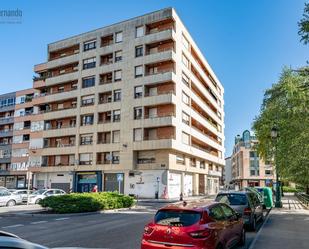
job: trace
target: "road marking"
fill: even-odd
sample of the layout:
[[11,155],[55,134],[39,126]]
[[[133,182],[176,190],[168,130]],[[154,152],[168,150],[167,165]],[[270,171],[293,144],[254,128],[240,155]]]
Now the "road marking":
[[270,210],[267,217],[264,221],[264,222],[259,230],[256,235],[249,248],[249,249],[253,249],[256,242],[258,238],[259,237],[262,230],[265,225],[268,221],[268,220],[271,215],[271,210]]
[[62,217],[64,218],[58,218],[54,220],[59,221],[70,219],[66,217]]
[[30,224],[38,224],[47,223],[47,221],[39,221],[35,222],[31,222]]
[[22,224],[15,224],[17,225],[13,225],[1,227],[5,229],[6,228],[13,228],[25,226]]
[[293,220],[293,217],[287,217],[285,218],[283,219],[285,220]]
[[305,218],[304,221],[309,221],[309,218]]

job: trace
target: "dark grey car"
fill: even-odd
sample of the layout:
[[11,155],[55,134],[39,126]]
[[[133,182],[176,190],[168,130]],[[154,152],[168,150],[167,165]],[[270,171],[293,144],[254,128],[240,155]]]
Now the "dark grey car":
[[256,223],[261,220],[263,220],[263,206],[256,195],[256,194],[249,192],[242,191],[244,192],[242,192],[235,191],[231,192],[219,193],[216,198],[216,201],[223,203],[225,203],[232,207],[233,209],[242,215],[245,225],[253,230],[256,230]]

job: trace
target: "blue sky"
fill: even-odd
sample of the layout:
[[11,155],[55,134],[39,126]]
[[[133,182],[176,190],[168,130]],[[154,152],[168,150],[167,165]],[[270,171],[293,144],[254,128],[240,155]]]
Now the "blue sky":
[[253,119],[258,113],[262,100],[264,90],[272,85],[278,78],[284,65],[297,67],[305,64],[309,54],[309,46],[302,45],[297,34],[297,23],[301,17],[305,0],[200,0],[190,1],[180,0],[176,1],[168,0],[119,0],[115,1],[75,0],[52,0],[48,1],[34,0],[20,1],[9,0],[0,2],[0,10],[17,8],[23,11],[22,24],[0,24],[0,94],[21,89],[32,87],[33,65],[46,61],[47,51],[47,44],[77,34],[170,6],[174,7],[178,13],[225,88],[225,113],[226,155],[231,153],[235,135],[239,134],[246,129],[250,129]]

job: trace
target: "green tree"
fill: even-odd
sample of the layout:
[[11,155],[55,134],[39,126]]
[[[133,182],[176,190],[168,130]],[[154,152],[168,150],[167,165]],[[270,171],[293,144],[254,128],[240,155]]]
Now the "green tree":
[[309,3],[305,3],[304,14],[303,12],[303,17],[298,23],[299,30],[298,33],[301,36],[301,40],[299,40],[305,44],[308,44],[309,42]]
[[[258,152],[263,159],[268,160],[274,158],[276,167],[281,177],[307,187],[307,192],[309,187],[309,92],[307,86],[309,82],[309,75],[306,73],[309,68],[303,68],[299,70],[284,69],[278,83],[274,84],[271,88],[265,91],[264,97],[259,116],[257,116],[253,124],[253,128],[259,141]],[[279,136],[275,140],[271,138],[270,133],[273,127],[277,128]]]

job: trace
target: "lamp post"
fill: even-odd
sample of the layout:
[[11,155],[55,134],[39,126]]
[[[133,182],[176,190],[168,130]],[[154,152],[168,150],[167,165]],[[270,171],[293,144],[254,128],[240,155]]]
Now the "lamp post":
[[[276,167],[276,196],[275,207],[278,208],[282,208],[281,196],[280,189],[279,175],[278,170],[278,166],[276,161],[275,159]],[[275,153],[277,149],[278,128],[274,127],[271,130],[271,138],[275,140]]]

